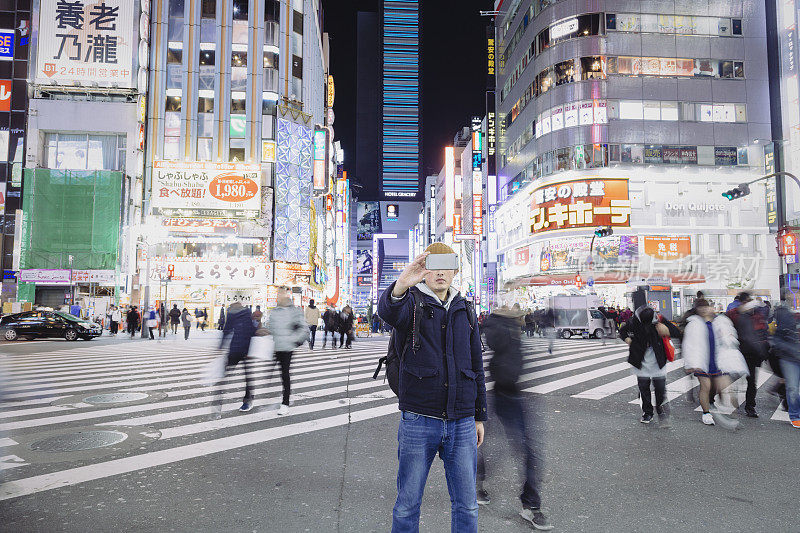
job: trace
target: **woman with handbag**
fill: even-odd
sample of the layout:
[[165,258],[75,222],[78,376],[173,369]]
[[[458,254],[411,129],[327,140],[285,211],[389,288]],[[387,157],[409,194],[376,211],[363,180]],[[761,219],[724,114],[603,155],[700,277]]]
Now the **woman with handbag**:
[[652,308],[642,305],[636,309],[629,321],[620,328],[620,338],[629,345],[628,363],[632,365],[641,396],[643,413],[640,422],[648,425],[653,420],[654,412],[651,397],[651,382],[655,393],[655,410],[659,416],[659,422],[662,427],[669,427],[670,423],[668,407],[665,403],[666,397],[666,364],[668,360],[668,348],[672,346],[668,341],[670,337],[680,337],[680,331],[668,321],[659,321]]
[[739,421],[716,410],[711,410],[711,394],[712,384],[719,394],[728,396],[730,404],[735,408],[738,402],[729,389],[731,382],[731,375],[746,376],[749,372],[743,355],[739,350],[739,342],[735,327],[731,321],[725,314],[715,315],[713,309],[706,299],[698,299],[695,303],[696,314],[688,318],[682,344],[682,349],[686,373],[693,373],[700,383],[699,399],[703,413],[701,419],[704,424],[709,425],[719,424],[728,429],[736,429],[739,425]]

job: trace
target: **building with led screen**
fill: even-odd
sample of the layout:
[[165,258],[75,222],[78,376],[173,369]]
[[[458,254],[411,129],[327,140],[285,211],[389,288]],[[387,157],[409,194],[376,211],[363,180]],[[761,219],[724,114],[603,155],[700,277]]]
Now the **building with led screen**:
[[[771,140],[764,3],[751,0],[704,3],[668,2],[613,2],[578,2],[534,0],[498,0],[495,38],[497,59],[496,98],[498,135],[496,228],[502,288],[550,287],[554,292],[588,283],[612,305],[624,305],[624,294],[636,280],[658,280],[671,287],[677,310],[684,309],[700,286],[721,299],[747,286],[759,294],[777,296],[777,262],[769,253],[772,249],[763,184],[756,186],[752,195],[736,202],[725,201],[720,192],[764,174],[764,146]],[[595,228],[611,226],[613,236],[590,241]]]

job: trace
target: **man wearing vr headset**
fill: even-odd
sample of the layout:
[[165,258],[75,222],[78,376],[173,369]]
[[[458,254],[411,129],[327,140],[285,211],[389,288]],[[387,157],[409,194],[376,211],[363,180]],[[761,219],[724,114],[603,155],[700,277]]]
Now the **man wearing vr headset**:
[[[484,437],[483,421],[487,419],[486,397],[481,342],[474,310],[451,284],[458,270],[457,257],[450,247],[442,243],[434,243],[408,265],[396,281],[381,296],[378,307],[380,317],[395,328],[402,347],[398,397],[401,417],[398,435],[398,494],[393,513],[393,533],[417,532],[419,528],[420,506],[429,470],[436,453],[443,460],[451,502],[451,528],[454,533],[478,532],[478,507],[476,495],[477,449]],[[416,351],[410,342],[415,312],[419,314],[419,338]]]

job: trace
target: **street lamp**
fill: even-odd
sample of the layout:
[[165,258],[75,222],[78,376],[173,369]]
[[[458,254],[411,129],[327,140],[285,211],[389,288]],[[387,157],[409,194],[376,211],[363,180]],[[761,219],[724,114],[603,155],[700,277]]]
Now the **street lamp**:
[[372,279],[372,300],[373,306],[377,306],[378,300],[378,283],[379,279],[378,264],[378,244],[381,239],[394,239],[398,238],[398,234],[382,233],[377,233],[373,235]]

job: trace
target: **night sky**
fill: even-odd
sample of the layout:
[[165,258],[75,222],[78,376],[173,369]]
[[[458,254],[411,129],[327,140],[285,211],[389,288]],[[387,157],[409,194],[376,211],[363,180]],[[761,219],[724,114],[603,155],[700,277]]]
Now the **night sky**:
[[[470,116],[483,116],[485,112],[485,28],[490,19],[479,16],[479,11],[493,9],[493,0],[423,0],[422,5],[422,81],[423,169],[426,175],[438,174],[443,164],[443,147],[451,145],[457,129],[469,125]],[[353,162],[355,140],[356,80],[355,41],[356,11],[377,11],[380,2],[376,0],[323,0],[325,11],[325,29],[330,35],[331,57],[331,72],[335,78],[336,90],[334,131],[345,152],[345,169]]]

